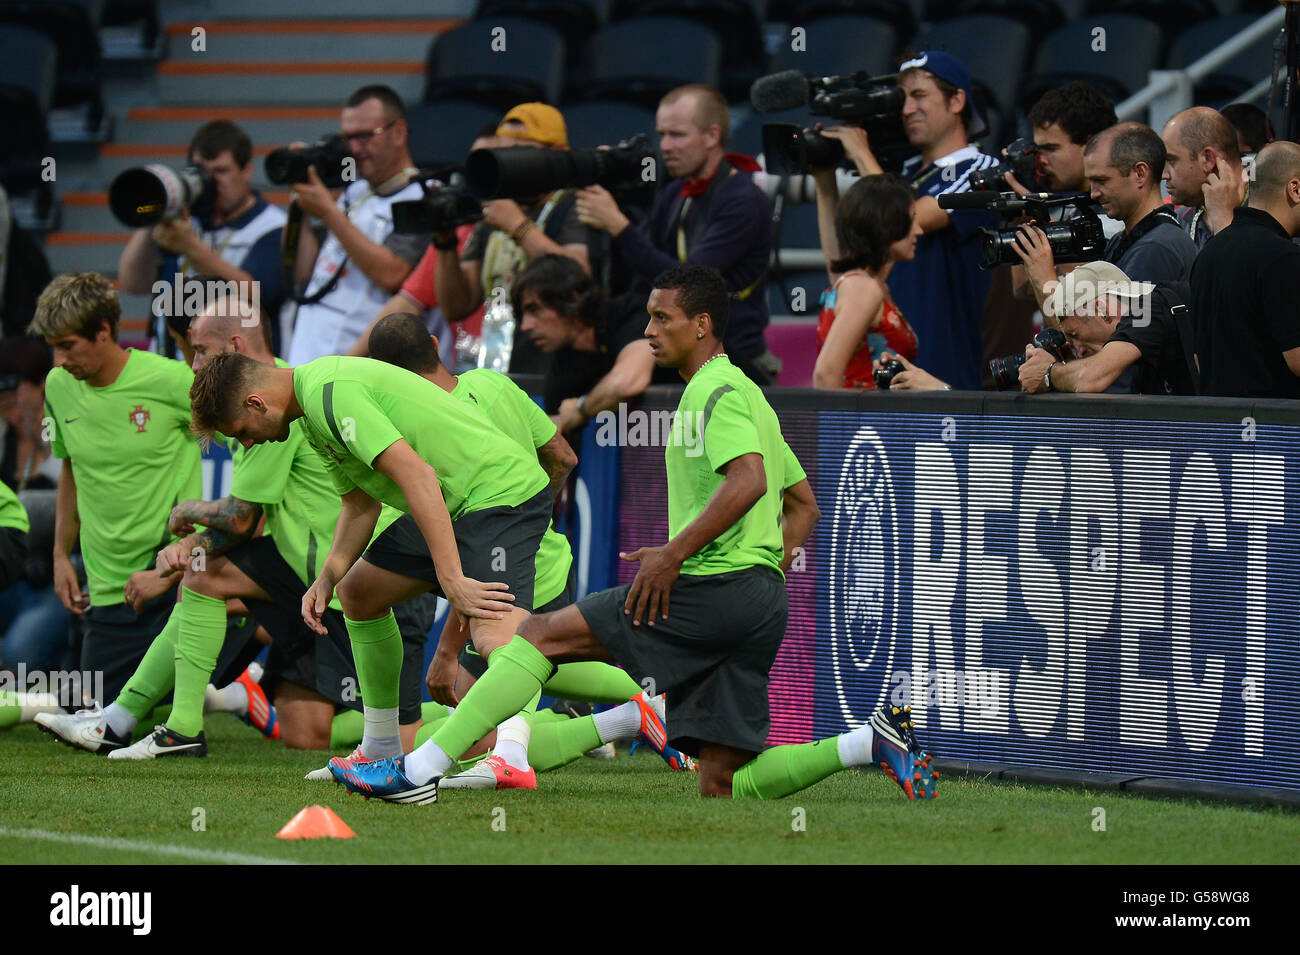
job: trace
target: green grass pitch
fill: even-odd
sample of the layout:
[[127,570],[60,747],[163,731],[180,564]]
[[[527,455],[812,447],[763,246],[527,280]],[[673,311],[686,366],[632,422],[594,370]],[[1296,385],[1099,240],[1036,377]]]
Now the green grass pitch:
[[[943,778],[937,801],[911,804],[878,770],[847,771],[782,801],[701,800],[691,776],[673,773],[648,752],[601,761],[585,759],[540,777],[538,792],[445,792],[437,805],[418,807],[365,801],[330,783],[307,783],[302,774],[323,764],[322,754],[289,751],[224,715],[209,718],[210,757],[121,764],[65,747],[29,725],[0,733],[0,859],[7,863],[129,864],[285,861],[309,863],[1300,863],[1300,814],[1286,810],[953,778]],[[356,840],[277,840],[274,833],[302,807],[317,803],[332,807],[357,834]],[[1097,806],[1105,810],[1105,832],[1094,829]],[[203,810],[204,831],[195,831],[196,809]]]

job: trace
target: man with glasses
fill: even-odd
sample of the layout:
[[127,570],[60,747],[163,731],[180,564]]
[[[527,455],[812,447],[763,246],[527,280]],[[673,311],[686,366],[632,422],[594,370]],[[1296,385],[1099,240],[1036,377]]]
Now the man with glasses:
[[408,130],[402,100],[390,87],[377,85],[359,88],[345,103],[339,129],[355,163],[355,170],[343,169],[346,186],[336,202],[313,167],[309,172],[309,182],[293,186],[294,200],[306,216],[314,217],[319,226],[301,231],[294,280],[302,290],[287,358],[293,366],[327,355],[345,353],[365,330],[378,309],[398,290],[430,242],[430,234],[398,234],[393,231],[392,207],[394,203],[421,198],[422,192],[408,146]]

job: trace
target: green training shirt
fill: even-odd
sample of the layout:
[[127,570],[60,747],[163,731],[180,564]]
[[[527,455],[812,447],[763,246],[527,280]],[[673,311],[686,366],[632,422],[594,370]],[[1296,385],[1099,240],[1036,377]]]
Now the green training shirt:
[[180,501],[202,497],[199,443],[191,436],[189,391],[194,375],[183,362],[127,348],[127,361],[116,381],[106,387],[93,387],[56,366],[46,379],[46,411],[53,424],[52,452],[59,458],[69,458],[76,483],[81,547],[88,578],[91,606],[106,606],[124,603],[123,588],[131,573],[154,567],[156,551],[174,539],[167,528],[170,511]]
[[26,534],[30,529],[29,519],[25,509],[14,491],[7,485],[0,482],[0,527],[15,529]]
[[409,513],[409,507],[396,483],[372,468],[375,457],[402,438],[435,470],[451,519],[489,507],[521,505],[549,485],[534,453],[526,451],[494,426],[483,413],[411,371],[368,358],[327,356],[294,368],[294,392],[304,415],[308,440],[320,455],[340,495],[357,486],[382,502]]
[[[474,369],[459,375],[452,395],[478,407],[492,422],[514,441],[533,453],[555,436],[557,428],[541,408],[507,376],[489,369]],[[536,558],[534,605],[540,607],[560,596],[565,589],[573,556],[567,539],[548,525]]]
[[805,474],[782,437],[778,420],[759,388],[723,355],[706,363],[686,386],[678,405],[664,461],[667,475],[670,538],[674,538],[699,516],[724,479],[718,468],[748,452],[762,455],[767,491],[741,519],[683,563],[682,574],[709,575],[766,565],[779,571],[784,551],[781,523],[784,490],[804,479]]

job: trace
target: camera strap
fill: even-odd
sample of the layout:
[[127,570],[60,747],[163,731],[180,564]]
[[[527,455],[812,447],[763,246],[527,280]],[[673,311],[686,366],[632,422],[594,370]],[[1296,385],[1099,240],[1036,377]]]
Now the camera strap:
[[1132,231],[1121,235],[1106,261],[1117,263],[1129,249],[1148,233],[1164,222],[1172,223],[1175,227],[1180,227],[1177,217],[1171,210],[1162,207],[1149,214],[1134,227]]

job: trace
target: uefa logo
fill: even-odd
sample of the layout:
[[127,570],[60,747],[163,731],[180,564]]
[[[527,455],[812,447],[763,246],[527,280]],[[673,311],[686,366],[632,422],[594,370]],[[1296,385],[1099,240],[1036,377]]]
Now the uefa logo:
[[886,700],[894,655],[894,638],[898,617],[899,539],[893,483],[884,446],[873,428],[860,428],[849,445],[837,486],[831,540],[830,596],[831,652],[838,703],[848,726],[853,727],[866,721],[872,711]]

